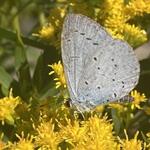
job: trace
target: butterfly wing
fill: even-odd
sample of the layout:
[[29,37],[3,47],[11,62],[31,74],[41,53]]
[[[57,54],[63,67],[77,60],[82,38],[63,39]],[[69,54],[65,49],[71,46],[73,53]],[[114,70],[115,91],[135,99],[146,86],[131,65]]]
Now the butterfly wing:
[[116,100],[121,98],[130,92],[138,82],[140,67],[137,58],[136,58],[132,49],[128,44],[119,40],[114,40],[99,24],[85,16],[81,15],[70,14],[66,17],[63,28],[62,37],[62,55],[67,83],[71,98],[74,104],[83,109],[89,109],[98,105],[104,102]]
[[[62,59],[63,61],[65,74],[67,82],[68,88],[70,95],[71,99],[76,102],[78,85],[82,73],[85,65],[86,64],[85,59],[85,58],[93,53],[93,51],[89,51],[89,49],[85,48],[85,44],[87,48],[90,44],[88,41],[92,40],[88,38],[90,36],[95,38],[99,29],[99,28],[97,25],[93,24],[91,26],[91,20],[81,15],[69,14],[65,19],[63,26],[62,34],[61,39],[62,55]],[[96,38],[98,39],[96,40],[101,39],[101,36],[103,36],[103,40],[111,40],[103,30],[101,30],[101,32]],[[85,39],[86,37],[86,41]]]
[[91,57],[87,58],[87,62],[91,62],[92,63],[86,65],[83,74],[82,74],[79,82],[79,86],[77,94],[82,100],[84,105],[88,104],[87,105],[87,107],[93,107],[99,104],[117,100],[123,97],[129,93],[135,86],[138,82],[140,69],[138,61],[134,54],[134,53],[131,47],[126,43],[119,40],[113,40],[112,38],[111,44],[110,42],[108,46],[106,46],[101,54],[98,52],[92,55]]

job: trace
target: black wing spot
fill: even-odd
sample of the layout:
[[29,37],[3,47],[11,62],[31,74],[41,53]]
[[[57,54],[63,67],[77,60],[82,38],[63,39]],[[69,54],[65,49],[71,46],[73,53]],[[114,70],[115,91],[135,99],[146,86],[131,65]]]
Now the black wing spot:
[[100,70],[100,67],[96,68],[99,70]]
[[124,84],[123,80],[122,83],[123,84]]
[[116,64],[113,66],[118,67],[118,65]]
[[93,40],[90,38],[85,38],[88,40]]
[[97,61],[97,59],[98,58],[94,57],[94,60]]
[[99,89],[100,89],[100,86],[96,87]]
[[72,40],[69,39],[66,41],[70,42]]
[[124,85],[121,87],[124,88]]
[[78,30],[73,31],[76,32],[78,32]]
[[98,43],[93,43],[93,45],[98,45]]
[[114,93],[114,96],[117,97],[117,95],[118,94]]
[[88,83],[89,82],[85,81],[85,84],[88,85]]
[[85,35],[85,33],[80,33],[80,35]]
[[109,102],[108,98],[106,101]]
[[113,57],[111,60],[114,61]]
[[115,81],[115,79],[112,79],[112,81]]

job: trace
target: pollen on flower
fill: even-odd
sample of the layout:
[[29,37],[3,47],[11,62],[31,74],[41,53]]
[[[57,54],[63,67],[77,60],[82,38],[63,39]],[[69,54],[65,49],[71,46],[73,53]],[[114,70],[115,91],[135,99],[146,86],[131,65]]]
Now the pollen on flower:
[[55,150],[57,149],[60,142],[62,141],[61,136],[59,136],[58,132],[54,131],[55,125],[51,122],[53,121],[47,121],[49,122],[43,121],[42,121],[38,127],[34,129],[37,131],[37,136],[36,134],[35,141],[36,145],[42,149],[48,149]]
[[96,115],[92,117],[90,117],[88,121],[84,122],[84,126],[88,129],[85,137],[82,142],[77,145],[76,149],[80,149],[83,148],[85,150],[92,150],[103,149],[107,149],[116,150],[118,146],[118,145],[115,141],[115,136],[113,134],[113,125],[108,121],[106,116],[105,116],[102,118],[100,118]]
[[42,29],[38,32],[40,33],[36,34],[34,32],[33,36],[37,36],[43,39],[50,39],[54,34],[55,30],[53,26],[49,23],[50,24],[46,24],[48,25],[42,27]]
[[15,109],[19,103],[20,105],[21,103],[21,101],[19,97],[15,97],[15,99],[12,94],[12,90],[11,90],[8,97],[1,98],[0,101],[0,119],[2,122],[3,125],[6,121],[8,124],[14,124],[14,119],[16,118],[15,115]]
[[61,129],[60,133],[63,139],[67,141],[69,143],[73,145],[77,144],[85,140],[83,139],[86,138],[87,131],[87,127],[81,123],[76,119],[74,121],[70,121],[72,120],[66,118],[66,120],[67,124],[65,126],[61,124],[59,124],[60,129]]
[[145,13],[150,13],[150,4],[149,0],[131,0],[133,1],[129,1],[129,3],[126,8],[125,11],[130,17],[133,17],[137,15],[141,16]]
[[122,149],[123,150],[142,150],[143,149],[142,144],[143,146],[143,142],[137,139],[139,132],[136,133],[134,137],[134,138],[129,140],[126,130],[124,130],[124,131],[126,138],[127,139],[122,139],[118,138],[120,143],[120,145]]
[[63,86],[63,88],[66,88],[66,80],[65,79],[63,67],[60,61],[58,63],[54,63],[54,64],[48,66],[50,67],[54,70],[50,72],[49,75],[55,74],[56,76],[57,77],[53,80],[56,81],[56,88],[60,88],[58,87]]
[[115,136],[113,136],[113,125],[108,121],[106,116],[102,118],[99,118],[99,117],[95,115],[96,116],[91,117],[86,121],[81,121],[83,122],[78,121],[77,118],[73,121],[74,120],[67,119],[67,124],[65,125],[60,124],[59,126],[61,130],[60,131],[61,137],[68,143],[72,145],[74,150],[80,150],[78,149],[87,150],[108,149],[115,150],[118,148],[118,143],[115,142]]
[[144,93],[142,94],[141,94],[135,90],[131,92],[131,97],[132,95],[133,99],[131,107],[133,110],[136,106],[136,108],[141,109],[140,104],[141,102],[145,102],[147,99]]
[[34,146],[33,141],[34,137],[31,135],[27,135],[27,136],[26,138],[23,132],[22,132],[21,136],[17,135],[16,135],[19,140],[18,142],[13,143],[9,143],[9,148],[11,148],[13,150],[13,149],[16,150],[14,149],[19,150],[34,150]]

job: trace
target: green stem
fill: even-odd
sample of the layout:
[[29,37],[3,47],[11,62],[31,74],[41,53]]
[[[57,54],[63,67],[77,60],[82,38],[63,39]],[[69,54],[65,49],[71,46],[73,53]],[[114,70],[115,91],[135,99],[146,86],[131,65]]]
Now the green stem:
[[[23,43],[30,46],[35,47],[39,49],[52,49],[50,50],[56,49],[54,47],[44,43],[45,42],[39,41],[32,39],[22,36],[21,36]],[[7,30],[3,28],[0,27],[0,38],[3,38],[11,40],[17,42],[18,41],[18,37],[17,34],[9,30]]]

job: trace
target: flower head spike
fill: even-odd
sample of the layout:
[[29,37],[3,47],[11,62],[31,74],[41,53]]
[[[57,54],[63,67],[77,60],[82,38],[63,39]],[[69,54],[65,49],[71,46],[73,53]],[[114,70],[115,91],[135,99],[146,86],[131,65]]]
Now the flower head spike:
[[0,119],[2,122],[3,125],[5,121],[9,124],[14,124],[15,114],[15,109],[17,106],[17,105],[21,103],[20,98],[18,97],[14,98],[12,94],[12,90],[11,89],[8,97],[1,98],[0,101]]
[[77,144],[83,141],[86,136],[87,132],[87,127],[81,123],[76,119],[73,121],[72,121],[66,117],[67,125],[65,126],[60,124],[61,132],[60,132],[62,136],[62,138],[72,145],[75,146],[75,144]]
[[145,102],[147,99],[145,95],[146,94],[141,94],[135,90],[131,92],[131,96],[132,96],[134,100],[132,102],[131,109],[134,109],[135,107],[139,109],[141,109],[140,104],[141,102]]
[[132,22],[132,24],[128,22],[132,21],[129,19],[135,19],[133,18],[137,16],[141,16],[145,13],[149,14],[150,12],[150,5],[149,0],[132,0],[127,3],[126,4],[124,0],[105,0],[100,7],[100,10],[98,15],[97,16],[100,21],[110,34],[112,34],[113,37],[127,41],[128,43],[134,47],[136,47],[146,42],[147,38],[146,32],[138,26],[135,26]]
[[53,121],[47,121],[49,122],[43,121],[42,121],[40,125],[36,128],[37,133],[38,133],[36,137],[35,136],[35,141],[36,145],[42,149],[57,150],[59,144],[62,140],[57,131],[56,133],[54,130],[55,126],[52,122]]
[[126,14],[127,14],[131,17],[130,18],[138,15],[141,16],[145,13],[150,13],[150,4],[149,0],[132,0],[130,1],[129,1],[128,5],[127,5],[125,10]]
[[124,132],[126,137],[127,138],[123,140],[119,138],[119,139],[121,146],[122,150],[142,150],[143,147],[142,146],[143,143],[141,143],[143,142],[137,139],[139,132],[136,133],[134,137],[134,138],[129,140],[126,130],[124,130]]
[[34,150],[34,144],[32,143],[33,141],[33,136],[27,135],[27,136],[26,138],[23,132],[22,132],[21,136],[17,135],[16,135],[19,140],[16,144],[16,141],[13,145],[13,143],[9,143],[9,148],[10,146],[11,150]]
[[61,86],[64,88],[66,88],[66,82],[64,74],[63,67],[60,61],[58,63],[54,63],[54,64],[48,66],[50,67],[54,70],[50,72],[49,75],[54,74],[55,73],[57,77],[54,79],[56,82],[56,88],[59,88]]
[[105,116],[102,118],[100,118],[96,115],[90,118],[89,119],[86,124],[88,126],[89,130],[87,134],[88,136],[86,144],[86,146],[88,149],[89,150],[106,149],[116,150],[118,146],[118,145],[115,141],[115,137],[113,135],[113,125],[108,121],[106,116]]
[[34,32],[33,36],[37,36],[43,39],[50,39],[54,34],[55,29],[54,28],[50,23],[48,24],[47,25],[42,27],[42,29],[38,32],[40,33],[36,34]]

